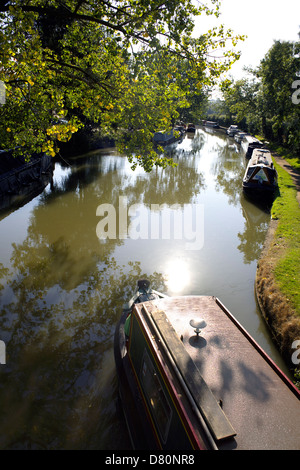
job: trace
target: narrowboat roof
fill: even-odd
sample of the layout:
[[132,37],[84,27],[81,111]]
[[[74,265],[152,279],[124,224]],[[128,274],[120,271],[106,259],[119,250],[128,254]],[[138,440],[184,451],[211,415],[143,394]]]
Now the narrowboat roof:
[[263,165],[271,167],[273,167],[272,157],[270,151],[266,149],[254,149],[252,155],[251,159],[249,161],[249,165]]
[[257,138],[248,134],[243,137],[243,142],[244,142],[248,144],[253,143],[261,143]]
[[[152,338],[167,350],[185,382],[216,441],[219,449],[285,449],[299,449],[300,410],[299,401],[300,393],[284,374],[283,374],[217,298],[209,296],[189,296],[185,297],[168,297],[135,305],[135,314],[147,317],[153,325]],[[203,329],[199,335],[195,329],[198,324]]]
[[169,131],[164,130],[158,131],[154,133],[154,139],[158,138],[161,139],[167,139],[173,136],[173,129],[171,130],[167,130]]

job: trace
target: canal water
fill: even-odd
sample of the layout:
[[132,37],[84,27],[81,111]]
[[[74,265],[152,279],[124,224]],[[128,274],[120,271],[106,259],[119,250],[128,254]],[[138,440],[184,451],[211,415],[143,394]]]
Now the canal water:
[[139,278],[147,277],[155,288],[169,295],[216,295],[283,370],[284,365],[274,346],[257,307],[254,290],[256,267],[270,221],[270,215],[246,200],[242,192],[242,180],[245,169],[244,153],[226,135],[197,129],[195,135],[189,135],[169,153],[177,164],[175,168],[155,169],[149,174],[138,168],[133,172],[126,158],[118,154],[115,149],[106,149],[55,163],[53,185],[25,206],[0,214],[0,339],[5,346],[5,364],[0,364],[0,449],[103,449],[108,450],[131,449],[117,399],[117,383],[113,352],[113,335],[123,304],[131,295]]

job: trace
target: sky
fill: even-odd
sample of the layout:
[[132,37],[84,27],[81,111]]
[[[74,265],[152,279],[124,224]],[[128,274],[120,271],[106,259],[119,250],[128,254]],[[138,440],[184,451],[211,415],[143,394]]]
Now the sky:
[[243,42],[240,42],[236,48],[242,52],[241,58],[231,69],[230,74],[235,80],[247,75],[243,70],[243,66],[250,66],[256,68],[272,46],[275,40],[288,41],[294,42],[299,40],[298,33],[300,30],[300,0],[221,0],[221,16],[217,19],[210,17],[201,17],[196,20],[195,32],[203,30],[204,23],[207,29],[213,26],[223,24],[228,28],[230,28],[237,34],[247,35],[247,39]]

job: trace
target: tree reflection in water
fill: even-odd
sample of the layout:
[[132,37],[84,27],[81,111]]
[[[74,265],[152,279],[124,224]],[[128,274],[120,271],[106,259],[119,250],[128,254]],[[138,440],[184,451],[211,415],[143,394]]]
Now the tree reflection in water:
[[[22,244],[14,247],[13,260],[14,273],[8,277],[2,292],[10,292],[11,302],[1,304],[1,331],[5,338],[7,353],[7,365],[1,368],[0,400],[1,406],[0,422],[1,429],[0,448],[42,448],[69,449],[110,448],[121,449],[128,444],[118,428],[123,424],[116,420],[116,380],[112,345],[115,325],[119,317],[124,301],[132,294],[132,289],[142,275],[140,263],[130,263],[126,266],[119,266],[115,259],[103,254],[93,257],[90,262],[93,272],[85,266],[87,276],[81,276],[82,282],[76,285],[72,273],[77,265],[66,241],[60,238],[56,243],[48,244],[43,240],[29,237]],[[162,290],[166,288],[161,274],[155,273],[149,277],[153,287]],[[113,433],[115,442],[110,441]],[[0,273],[4,275],[4,267]]]

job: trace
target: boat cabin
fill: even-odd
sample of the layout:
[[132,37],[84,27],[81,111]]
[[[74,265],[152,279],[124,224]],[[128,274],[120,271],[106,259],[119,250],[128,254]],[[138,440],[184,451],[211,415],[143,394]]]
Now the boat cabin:
[[273,196],[277,187],[277,172],[273,163],[271,153],[266,149],[254,149],[252,156],[249,161],[243,180],[243,186],[244,192],[250,196],[262,196],[262,194]]
[[166,145],[175,141],[173,130],[169,130],[171,131],[161,131],[155,132],[155,133],[153,137],[153,142],[158,145]]
[[252,158],[251,157],[254,149],[264,148],[264,144],[256,138],[250,135],[245,135],[242,140],[242,145],[246,154],[246,158],[248,159]]
[[[299,424],[300,420],[299,391],[261,349],[217,298],[208,296],[192,296],[188,297],[166,297],[133,304],[132,310],[124,311],[115,335],[115,354],[121,402],[134,449],[192,450],[197,449],[231,450],[238,449],[299,449]],[[127,326],[124,334],[125,321]]]

